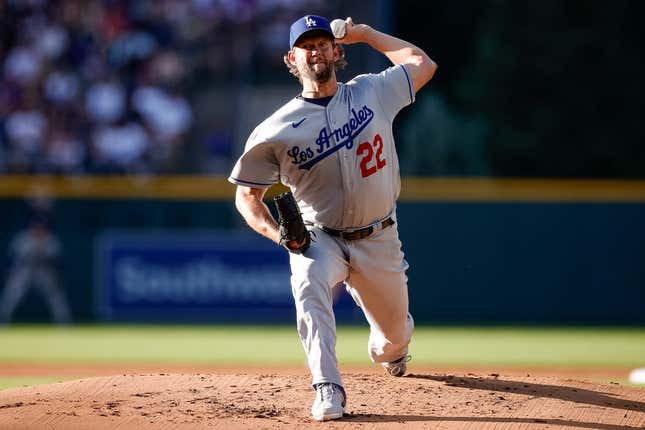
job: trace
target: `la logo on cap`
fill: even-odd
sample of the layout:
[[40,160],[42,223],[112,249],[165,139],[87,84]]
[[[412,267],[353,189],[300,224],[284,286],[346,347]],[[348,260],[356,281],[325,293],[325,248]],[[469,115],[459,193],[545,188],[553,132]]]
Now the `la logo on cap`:
[[316,25],[316,21],[309,16],[308,15],[305,19],[305,23],[307,27],[317,26]]

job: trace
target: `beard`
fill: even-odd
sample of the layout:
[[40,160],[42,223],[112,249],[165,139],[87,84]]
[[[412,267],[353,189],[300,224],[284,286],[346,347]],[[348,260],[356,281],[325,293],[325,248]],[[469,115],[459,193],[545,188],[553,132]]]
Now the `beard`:
[[312,64],[307,63],[304,68],[303,73],[308,79],[320,83],[325,83],[330,79],[335,66],[333,60],[322,60],[324,61]]

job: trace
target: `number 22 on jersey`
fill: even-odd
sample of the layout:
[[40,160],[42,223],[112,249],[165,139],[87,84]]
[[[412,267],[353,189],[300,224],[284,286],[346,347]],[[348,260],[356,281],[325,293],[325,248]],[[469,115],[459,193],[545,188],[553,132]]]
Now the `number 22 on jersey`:
[[383,142],[380,135],[376,134],[372,143],[366,141],[357,146],[357,155],[362,158],[360,162],[360,166],[362,177],[367,177],[375,173],[386,165],[386,161],[383,157],[382,153],[383,149]]

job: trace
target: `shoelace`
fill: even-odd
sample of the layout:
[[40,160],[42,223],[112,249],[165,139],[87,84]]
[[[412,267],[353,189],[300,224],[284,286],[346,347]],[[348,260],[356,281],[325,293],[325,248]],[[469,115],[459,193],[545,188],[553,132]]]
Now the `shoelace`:
[[322,401],[333,401],[333,397],[335,393],[334,385],[330,384],[322,384],[319,388],[320,393]]
[[337,392],[343,404],[344,402],[344,396],[341,390],[337,388],[334,384],[319,384],[317,387],[321,397],[321,401],[326,402],[326,401],[333,402],[333,398]]

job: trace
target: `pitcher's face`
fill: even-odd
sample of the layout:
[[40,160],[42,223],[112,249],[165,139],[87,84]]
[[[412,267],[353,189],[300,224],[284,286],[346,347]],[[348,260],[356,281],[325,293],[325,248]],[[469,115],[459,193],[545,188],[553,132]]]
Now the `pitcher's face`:
[[338,52],[334,45],[329,37],[321,36],[314,36],[316,37],[302,38],[292,49],[291,54],[301,76],[309,80],[321,83],[329,81],[335,69],[335,62],[338,58]]

